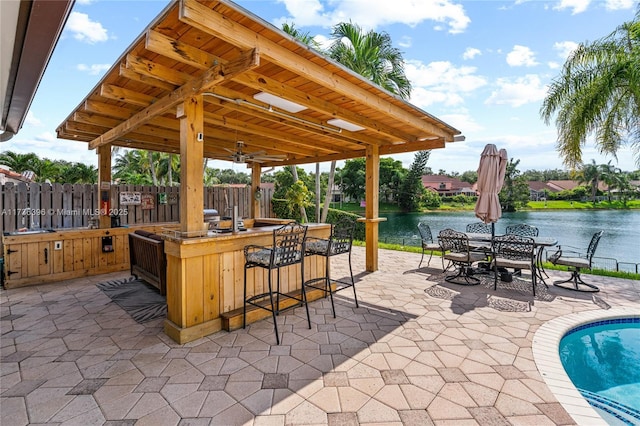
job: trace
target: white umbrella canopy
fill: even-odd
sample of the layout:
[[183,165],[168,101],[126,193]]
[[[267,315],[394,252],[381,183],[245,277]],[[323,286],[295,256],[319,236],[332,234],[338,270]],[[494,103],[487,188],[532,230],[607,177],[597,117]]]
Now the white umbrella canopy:
[[502,211],[498,195],[503,186],[506,170],[507,158],[507,153],[505,149],[498,150],[494,144],[487,144],[482,152],[478,169],[477,190],[479,194],[475,209],[475,214],[483,223],[494,223],[501,217]]

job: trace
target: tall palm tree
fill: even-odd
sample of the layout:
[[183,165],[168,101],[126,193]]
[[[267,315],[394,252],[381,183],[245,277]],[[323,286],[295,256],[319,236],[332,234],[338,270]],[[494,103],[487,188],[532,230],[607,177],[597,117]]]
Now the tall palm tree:
[[640,167],[640,5],[634,19],[621,25],[609,35],[593,42],[581,44],[567,60],[560,75],[550,84],[548,92],[539,112],[547,125],[557,113],[555,122],[558,130],[557,148],[563,158],[564,163],[572,169],[577,168],[583,162],[581,149],[585,144],[588,135],[595,134],[595,143],[601,152],[615,156],[617,152],[624,144],[629,143],[635,151],[635,161]]
[[[404,99],[409,99],[411,91],[411,84],[404,71],[404,59],[402,53],[399,49],[394,48],[390,36],[386,33],[378,33],[374,31],[365,32],[357,25],[350,23],[339,23],[332,30],[333,41],[328,53],[330,57],[375,83]],[[336,162],[332,161],[329,177],[329,183],[325,199],[321,222],[326,220],[328,209],[332,194]]]
[[[386,33],[378,33],[374,31],[364,32],[360,26],[350,22],[337,24],[332,30],[332,43],[327,54],[333,59],[389,91],[398,95],[404,99],[409,99],[411,91],[411,84],[406,76],[404,68],[404,59],[401,51],[393,46],[390,36]],[[320,46],[306,33],[302,33],[292,24],[284,23],[282,28],[286,32],[307,45],[318,50]],[[332,194],[336,162],[332,161],[329,176],[329,182],[325,196],[321,221],[325,223]]]
[[579,183],[584,183],[588,184],[591,189],[591,195],[592,201],[595,205],[599,182],[602,180],[602,167],[596,164],[595,160],[592,160],[591,164],[583,164],[580,169],[578,173]]
[[384,32],[380,33],[371,30],[365,33],[362,28],[356,24],[342,22],[332,28],[332,43],[328,52],[330,57],[389,91],[398,95],[404,99],[408,99],[411,92],[411,84],[405,73],[403,56],[401,51],[394,47],[390,35]]

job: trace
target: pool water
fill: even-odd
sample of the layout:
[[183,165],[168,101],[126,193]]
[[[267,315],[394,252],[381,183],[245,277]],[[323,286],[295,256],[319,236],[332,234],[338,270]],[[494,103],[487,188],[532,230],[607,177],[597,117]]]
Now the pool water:
[[577,327],[568,332],[561,340],[559,349],[562,365],[573,383],[589,403],[597,409],[606,420],[612,424],[640,424],[640,317],[633,317],[599,321]]

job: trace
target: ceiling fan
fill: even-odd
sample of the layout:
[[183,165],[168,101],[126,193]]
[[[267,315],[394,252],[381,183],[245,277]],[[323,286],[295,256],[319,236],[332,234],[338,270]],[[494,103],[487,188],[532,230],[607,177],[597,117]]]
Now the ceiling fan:
[[266,151],[259,151],[247,153],[243,152],[244,142],[242,141],[236,141],[236,151],[227,148],[223,148],[232,154],[228,156],[235,163],[258,162],[258,163],[272,161],[282,161],[286,159],[286,155],[282,154],[276,154],[270,155],[266,154]]

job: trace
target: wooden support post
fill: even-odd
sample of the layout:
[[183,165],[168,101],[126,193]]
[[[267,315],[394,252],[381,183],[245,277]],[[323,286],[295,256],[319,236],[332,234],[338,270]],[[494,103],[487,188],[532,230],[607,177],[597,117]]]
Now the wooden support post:
[[187,235],[203,230],[204,214],[203,163],[204,132],[203,95],[195,95],[186,98],[184,102],[177,107],[177,117],[180,121],[180,151],[181,171],[180,194],[180,230]]
[[366,255],[366,270],[370,272],[378,271],[378,226],[379,220],[378,216],[379,206],[379,147],[376,145],[369,145],[366,150],[366,182],[365,187],[366,191],[365,204],[365,217]]
[[[98,170],[99,202],[98,208],[100,209],[99,222],[99,228],[111,228],[110,208],[114,206],[110,206],[111,192],[110,188],[108,189],[103,189],[102,182],[106,182],[111,184],[111,145],[107,144],[99,147],[97,150],[98,160]],[[107,199],[107,205],[103,204],[104,195]]]
[[259,188],[260,188],[261,178],[261,165],[257,162],[253,162],[252,166],[251,201],[251,218],[261,217],[260,210],[261,199],[256,197],[256,193],[257,194],[263,195]]

